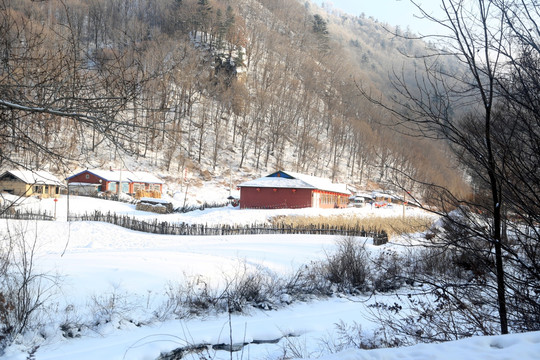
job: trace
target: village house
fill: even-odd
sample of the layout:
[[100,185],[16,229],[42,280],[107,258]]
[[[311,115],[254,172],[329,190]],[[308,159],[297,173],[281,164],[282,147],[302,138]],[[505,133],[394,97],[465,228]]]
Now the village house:
[[163,191],[163,181],[151,173],[139,171],[117,170],[104,170],[98,169],[88,170],[88,169],[71,176],[66,179],[67,180],[70,192],[77,193],[81,195],[89,195],[100,192],[108,192],[112,194],[119,194],[124,193],[134,195],[160,197]]
[[60,194],[60,190],[63,185],[61,181],[52,174],[46,171],[14,170],[8,170],[0,175],[0,191],[19,196],[37,196],[41,198],[58,198]]
[[291,172],[278,171],[264,177],[252,180],[239,184],[240,192],[240,208],[256,208],[267,209],[290,208],[306,208],[310,207],[319,208],[342,208],[347,207],[350,193],[347,189],[345,184],[337,184],[333,183],[328,179]]

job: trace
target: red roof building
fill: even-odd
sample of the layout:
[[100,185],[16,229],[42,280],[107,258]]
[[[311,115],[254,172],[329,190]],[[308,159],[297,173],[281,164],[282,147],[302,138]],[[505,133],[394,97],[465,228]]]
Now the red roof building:
[[110,192],[115,194],[124,193],[135,194],[138,190],[151,191],[159,191],[161,194],[163,190],[163,181],[158,178],[154,175],[150,173],[138,171],[116,170],[106,170],[94,169],[92,170],[85,170],[67,178],[68,186],[82,186],[86,184],[91,184],[95,185],[98,192]]
[[237,186],[240,188],[240,208],[280,209],[283,208],[343,208],[347,206],[350,194],[347,190],[345,184],[337,184],[333,183],[328,179],[290,172],[278,171],[265,177],[245,182]]

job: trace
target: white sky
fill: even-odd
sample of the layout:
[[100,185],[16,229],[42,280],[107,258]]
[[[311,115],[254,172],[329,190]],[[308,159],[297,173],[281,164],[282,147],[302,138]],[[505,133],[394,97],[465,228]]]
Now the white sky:
[[[408,25],[411,31],[425,35],[435,32],[436,29],[430,21],[418,18],[420,12],[407,0],[311,0],[320,6],[322,3],[331,4],[333,8],[342,10],[349,14],[358,16],[363,12],[367,17],[371,16],[376,19],[394,26],[399,25],[404,30]],[[419,2],[423,7],[431,13],[440,11],[438,0],[424,0]]]

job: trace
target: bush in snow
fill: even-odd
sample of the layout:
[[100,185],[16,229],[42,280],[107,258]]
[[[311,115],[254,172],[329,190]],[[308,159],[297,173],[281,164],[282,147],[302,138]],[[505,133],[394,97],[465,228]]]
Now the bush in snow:
[[350,348],[356,348],[366,350],[381,348],[397,347],[399,344],[395,338],[391,340],[384,337],[380,330],[366,332],[358,322],[348,323],[341,319],[339,322],[335,324],[335,332],[329,334],[324,338],[320,342],[327,353],[337,353]]
[[166,292],[168,297],[166,304],[155,313],[158,318],[165,318],[172,314],[180,318],[205,315],[211,310],[215,308],[218,301],[218,294],[216,290],[210,287],[205,279],[201,276],[195,276],[188,279],[185,283],[173,284],[169,284]]
[[328,254],[324,266],[327,278],[330,282],[337,285],[339,290],[351,292],[364,290],[365,288],[368,271],[368,255],[363,243],[359,240],[352,237],[348,237],[342,239],[337,242],[337,248],[334,253]]
[[279,291],[283,286],[283,281],[274,274],[267,271],[262,272],[262,268],[258,267],[251,269],[244,264],[231,278],[226,279],[226,287],[223,295],[227,301],[227,310],[231,312],[241,312],[248,305],[268,310],[275,307],[275,303],[279,302]]
[[36,245],[36,240],[27,238],[26,229],[21,226],[20,228],[10,229],[0,238],[0,353],[15,340],[16,336],[29,329],[36,328],[40,325],[40,319],[44,309],[46,301],[52,296],[57,284],[57,277],[37,272],[34,266]]
[[242,312],[251,307],[266,309],[275,308],[281,302],[282,296],[281,291],[284,287],[285,281],[279,278],[273,273],[262,272],[260,268],[252,269],[244,263],[233,275],[224,275],[222,281],[225,285],[219,286],[209,284],[208,280],[201,276],[188,277],[186,282],[169,286],[167,290],[168,299],[165,305],[155,313],[157,317],[164,318],[173,313],[177,317],[182,318],[205,315],[211,312]]
[[370,264],[369,279],[371,283],[372,290],[380,292],[387,292],[396,290],[402,287],[405,281],[404,272],[405,262],[403,257],[396,252],[386,248],[385,251],[381,252],[376,258],[372,260]]
[[92,296],[91,299],[90,309],[94,317],[94,326],[113,323],[116,327],[122,322],[139,323],[132,318],[140,306],[140,304],[133,302],[132,297],[128,292],[122,290],[115,284],[110,292],[105,292]]

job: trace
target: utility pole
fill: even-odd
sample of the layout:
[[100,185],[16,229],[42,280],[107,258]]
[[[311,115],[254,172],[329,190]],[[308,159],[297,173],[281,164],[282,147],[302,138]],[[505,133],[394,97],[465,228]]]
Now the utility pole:
[[405,214],[406,198],[406,192],[404,189],[403,196],[403,219],[405,219]]

